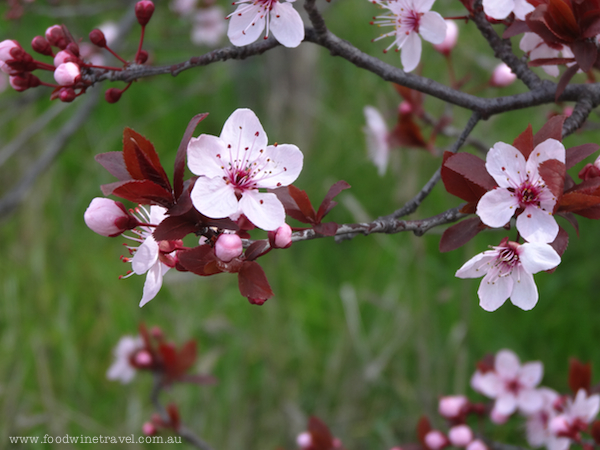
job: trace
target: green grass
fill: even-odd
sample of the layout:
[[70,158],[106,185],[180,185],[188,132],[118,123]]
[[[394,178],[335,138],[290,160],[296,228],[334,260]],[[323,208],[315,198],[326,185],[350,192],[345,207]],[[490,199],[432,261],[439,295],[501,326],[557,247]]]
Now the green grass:
[[[435,414],[438,395],[469,392],[468,383],[476,361],[486,353],[510,347],[524,360],[541,359],[546,366],[545,384],[565,391],[568,356],[589,360],[598,368],[598,267],[596,223],[582,221],[580,239],[570,229],[571,243],[556,273],[536,275],[541,300],[534,310],[526,313],[508,304],[491,314],[479,309],[476,292],[479,280],[458,280],[453,274],[467,259],[503,238],[502,230],[482,234],[464,248],[448,254],[438,253],[440,229],[418,238],[408,234],[362,237],[337,244],[330,238],[294,244],[289,250],[273,252],[260,260],[276,295],[262,307],[251,306],[238,292],[236,276],[226,274],[205,278],[170,271],[158,296],[141,310],[138,305],[145,277],[117,278],[129,268],[118,261],[123,240],[98,237],[83,223],[83,212],[93,197],[101,195],[98,185],[114,181],[92,158],[97,153],[120,150],[122,130],[127,125],[153,141],[169,172],[183,131],[193,114],[211,112],[197,132],[218,134],[226,118],[237,106],[255,109],[271,141],[295,143],[305,152],[305,168],[296,184],[318,205],[330,185],[341,178],[352,184],[329,217],[338,222],[358,221],[346,206],[351,196],[370,219],[392,212],[415,193],[439,165],[440,159],[407,148],[395,152],[391,170],[381,179],[365,155],[362,108],[368,103],[384,109],[392,122],[399,98],[390,85],[309,43],[291,51],[278,49],[247,61],[235,61],[136,83],[117,105],[102,104],[70,142],[58,161],[39,179],[21,207],[0,225],[0,302],[0,448],[14,435],[140,435],[141,424],[153,414],[149,398],[151,378],[141,372],[129,387],[105,380],[112,349],[122,334],[135,334],[139,323],[160,326],[173,341],[199,340],[198,371],[215,374],[220,383],[205,387],[179,385],[163,395],[163,401],[176,401],[187,424],[217,449],[292,449],[295,435],[304,429],[308,415],[315,414],[325,420],[350,449],[383,449],[415,439],[413,426],[423,413],[442,426]],[[379,55],[386,42],[369,43],[378,31],[367,22],[378,10],[366,1],[334,1],[325,13],[333,31],[371,54]],[[155,50],[157,63],[169,63],[206,50],[189,47],[184,20],[174,30],[165,1],[149,27],[149,47]],[[510,143],[531,121],[535,131],[544,123],[549,107],[516,112],[481,123],[473,134],[490,146],[499,139]],[[485,81],[494,58],[469,24],[457,48],[458,76],[472,74],[468,89]],[[1,143],[8,142],[49,106],[45,93],[37,103],[17,105],[26,96],[5,91],[2,101]],[[0,185],[4,193],[49,141],[79,100],[42,132],[30,137],[28,144],[3,169]],[[34,13],[17,22],[0,22],[0,38],[14,37],[26,42],[55,21]],[[428,217],[460,202],[438,186],[414,217]],[[425,75],[447,81],[443,58],[424,43]],[[90,17],[64,20],[76,36],[83,36],[100,20]],[[566,146],[599,140],[597,131],[567,138]],[[468,111],[452,109],[455,127],[466,124]],[[508,89],[482,92],[489,96],[524,91],[517,83]],[[398,54],[381,55],[386,62],[399,65]],[[435,113],[440,103],[427,99],[427,106]],[[127,38],[133,49],[137,32]],[[509,439],[521,444],[518,432]],[[440,148],[452,141],[439,139]]]

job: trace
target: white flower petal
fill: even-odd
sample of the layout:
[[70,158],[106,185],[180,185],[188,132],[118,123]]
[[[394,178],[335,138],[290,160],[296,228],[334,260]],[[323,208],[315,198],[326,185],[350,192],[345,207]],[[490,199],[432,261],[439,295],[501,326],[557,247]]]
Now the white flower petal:
[[504,379],[512,379],[516,377],[519,372],[520,368],[520,361],[517,355],[511,350],[503,349],[496,354],[494,363],[494,367],[499,376]]
[[526,272],[524,268],[518,265],[514,270],[512,277],[514,278],[513,290],[510,298],[512,303],[516,306],[524,310],[531,310],[537,303],[539,296],[533,277],[530,273]]
[[502,386],[503,382],[498,376],[495,372],[488,372],[479,375],[476,380],[472,378],[472,385],[475,384],[474,388],[479,392],[488,397],[492,398],[496,398],[502,391]]
[[[543,364],[538,361],[533,361],[524,364],[521,368],[519,376],[520,383],[526,387],[533,388],[538,385],[541,381],[543,377]],[[540,395],[548,396],[548,394],[543,391],[540,391]]]
[[401,60],[404,72],[410,72],[415,69],[418,65],[420,60],[421,54],[421,40],[418,34],[414,32],[410,32],[403,45],[402,44]]
[[255,178],[259,188],[274,188],[291,184],[298,178],[303,166],[303,155],[296,145],[288,144],[281,144],[277,146],[268,146],[265,151],[262,160],[265,161],[263,165],[263,172],[271,174],[261,178],[258,174]]
[[513,10],[515,6],[515,0],[483,0],[483,7],[485,14],[493,18],[498,20],[505,19]]
[[503,395],[498,397],[494,405],[494,410],[499,414],[505,416],[509,416],[515,412],[517,408],[516,398],[512,395]]
[[148,271],[143,289],[143,295],[139,305],[141,307],[143,306],[151,300],[157,295],[161,288],[164,274],[169,270],[169,267],[162,263],[158,262]]
[[497,142],[489,151],[486,158],[486,169],[500,187],[507,188],[514,188],[519,186],[522,182],[526,180],[526,162],[524,157],[520,151],[511,145],[501,142]]
[[260,151],[265,149],[268,143],[268,138],[258,118],[254,112],[249,109],[241,108],[233,112],[224,125],[220,137],[224,141],[226,145],[231,145],[231,159],[232,163],[236,159],[244,159],[251,162],[260,156]]
[[534,6],[529,3],[525,0],[514,0],[514,6],[513,11],[517,19],[521,20],[525,20],[526,15],[534,10]]
[[485,275],[488,272],[491,262],[495,261],[497,256],[496,252],[490,252],[486,251],[475,256],[468,261],[456,272],[455,276],[459,278],[478,278]]
[[429,12],[435,1],[436,0],[420,0],[416,2],[413,2],[414,8],[417,12],[424,13]]
[[362,130],[365,132],[369,157],[374,164],[378,169],[378,174],[383,177],[387,167],[389,156],[390,147],[387,139],[388,133],[387,126],[380,112],[375,108],[371,106],[365,106],[363,110],[366,121],[366,127]]
[[479,201],[477,206],[476,213],[484,224],[494,228],[502,227],[512,218],[519,205],[516,196],[505,188],[496,188],[483,195]]
[[223,176],[223,166],[230,162],[230,152],[227,148],[227,144],[219,137],[211,135],[203,134],[198,137],[190,140],[187,150],[187,163],[190,171],[196,175],[202,175],[210,178]]
[[537,145],[531,153],[527,162],[527,170],[537,172],[537,167],[546,160],[555,159],[565,164],[565,158],[566,154],[564,145],[560,142],[554,139],[548,139]]
[[275,194],[271,193],[260,193],[257,191],[245,191],[239,203],[240,209],[255,226],[267,231],[275,230],[285,223],[285,211],[282,204]]
[[[227,34],[232,44],[238,46],[244,46],[255,42],[261,35],[265,27],[265,17],[264,8],[259,4],[249,5],[243,2],[229,18],[230,22]],[[262,9],[263,13],[259,13]]]
[[159,250],[158,242],[150,235],[144,241],[137,249],[131,261],[133,270],[137,275],[141,275],[147,272],[150,268],[154,266],[158,260]]
[[446,22],[441,15],[436,12],[426,12],[421,18],[419,25],[419,33],[423,38],[425,40],[434,44],[439,44],[443,42],[446,36],[447,28]]
[[211,178],[201,177],[196,182],[190,194],[193,205],[199,212],[210,218],[225,218],[237,212],[238,208],[238,201],[234,189],[231,184],[227,184],[222,178]]
[[488,274],[483,279],[478,290],[478,294],[480,301],[480,306],[485,310],[490,312],[498,309],[508,298],[512,292],[513,282],[512,278],[508,276],[498,278],[492,282]]
[[549,270],[557,266],[561,262],[561,258],[551,245],[540,243],[526,243],[518,247],[517,251],[519,258],[524,270],[530,274],[534,274],[542,271]]
[[273,4],[273,8],[270,14],[270,30],[275,38],[284,46],[290,48],[294,48],[300,45],[305,36],[304,29],[304,25],[299,13],[288,3],[280,3],[278,2]]
[[544,210],[536,206],[527,206],[522,214],[517,217],[516,224],[517,229],[523,238],[529,242],[544,243],[549,243],[555,240],[559,230],[559,227],[552,213]]

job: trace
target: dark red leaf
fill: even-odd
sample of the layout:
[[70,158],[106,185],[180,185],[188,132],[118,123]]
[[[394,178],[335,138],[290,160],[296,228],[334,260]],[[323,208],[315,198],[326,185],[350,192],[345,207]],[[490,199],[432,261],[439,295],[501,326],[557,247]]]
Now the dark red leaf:
[[556,115],[549,119],[539,131],[534,135],[533,140],[533,146],[535,147],[546,140],[551,138],[556,140],[562,143],[562,132],[563,126],[566,116],[562,115]]
[[188,180],[189,182],[186,187],[180,195],[176,199],[176,204],[168,210],[168,214],[172,216],[182,215],[190,211],[193,207],[190,195],[191,190],[195,181],[198,177],[194,177],[192,180]]
[[[562,256],[566,250],[568,246],[569,238],[568,233],[561,227],[559,227],[559,231],[554,241],[550,244],[559,255]],[[557,267],[554,268],[547,271],[549,273],[553,273]]]
[[139,165],[136,149],[137,148],[145,155],[150,164],[158,172],[162,171],[166,180],[167,178],[157,153],[156,152],[152,143],[140,134],[129,128],[125,128],[123,138],[123,154],[125,163],[128,171],[134,179],[142,180],[146,179],[142,170]]
[[600,145],[592,143],[589,143],[566,149],[566,168],[569,169],[589,156],[597,151],[600,147]]
[[507,39],[514,36],[527,32],[530,32],[529,25],[528,27],[527,22],[519,20],[515,20],[504,32],[502,36],[503,39]]
[[324,236],[334,236],[336,233],[338,228],[338,224],[334,222],[328,222],[326,223],[320,223],[313,226],[313,229],[318,233]]
[[270,247],[268,241],[263,240],[259,240],[252,243],[246,250],[244,254],[247,261],[252,261],[263,255],[270,250]]
[[180,351],[178,355],[177,362],[178,375],[182,374],[189,370],[194,364],[196,360],[197,356],[197,345],[194,340],[190,340],[184,344]]
[[425,442],[425,437],[432,429],[429,419],[425,416],[422,416],[418,421],[416,430],[418,439],[425,449],[430,449]]
[[574,358],[570,359],[569,376],[569,386],[572,392],[575,394],[581,389],[585,389],[588,393],[591,386],[591,363],[587,363],[585,364]]
[[212,266],[208,268],[206,267],[209,263],[217,261],[213,248],[209,245],[203,245],[187,250],[177,252],[179,262],[185,269],[201,276],[214,275],[214,267]]
[[183,179],[185,171],[185,163],[188,145],[194,131],[198,124],[207,117],[208,113],[203,113],[195,116],[191,119],[187,126],[179,146],[176,156],[174,167],[174,189],[175,197],[178,199],[183,191]]
[[584,26],[585,30],[583,34],[583,38],[593,38],[599,34],[600,34],[600,17],[597,10],[594,15],[587,20],[588,23]]
[[159,354],[160,354],[167,373],[171,372],[175,368],[177,364],[177,353],[174,344],[170,343],[160,343],[158,349]]
[[528,66],[532,67],[536,67],[554,65],[565,65],[569,63],[575,62],[575,59],[571,57],[572,58],[541,58],[533,60],[528,61]]
[[598,51],[595,43],[587,40],[579,40],[570,45],[576,60],[582,70],[586,72],[590,70],[597,59]]
[[591,428],[591,434],[596,444],[600,445],[600,420],[597,420],[592,423]]
[[394,145],[405,147],[423,148],[431,151],[430,146],[423,136],[419,125],[414,120],[415,115],[412,113],[399,113],[398,122],[390,134],[390,142]]
[[100,186],[102,191],[107,196],[112,194],[133,202],[141,204],[157,204],[169,208],[172,204],[172,194],[160,186],[148,180],[133,180],[129,181],[121,181]]
[[171,403],[167,407],[167,413],[170,419],[170,424],[173,429],[177,432],[179,429],[181,423],[180,419],[180,415],[177,406]]
[[340,180],[330,187],[326,195],[317,212],[316,216],[317,222],[321,222],[321,221],[331,210],[337,203],[331,201],[339,194],[339,193],[351,187],[346,181]]
[[170,183],[162,166],[156,167],[153,164],[137,145],[135,142],[133,145],[139,168],[143,176],[142,179],[151,181],[155,183],[169,191],[172,190]]
[[519,150],[527,160],[534,147],[533,140],[533,134],[531,124],[529,124],[525,131],[520,134],[513,142],[513,146]]
[[546,184],[546,185],[554,195],[556,197],[557,201],[555,205],[555,211],[558,209],[560,198],[563,192],[566,172],[565,164],[555,159],[551,159],[545,161],[539,165],[538,170],[540,175]]
[[578,237],[579,235],[579,230],[578,223],[576,218],[573,213],[567,212],[560,212],[556,214],[562,217],[570,223],[574,228],[577,234]]
[[311,435],[312,445],[312,449],[317,450],[329,450],[333,449],[333,437],[327,425],[315,416],[309,417],[308,430]]
[[466,153],[462,153],[454,154],[450,152],[445,152],[444,157],[444,161],[441,170],[442,179],[448,192],[460,198],[469,202],[476,202],[488,191],[497,186],[493,179],[486,170],[484,161],[474,155]]
[[110,173],[114,176],[121,181],[125,181],[133,179],[127,170],[123,156],[123,152],[107,152],[95,156],[95,160],[99,163]]
[[249,298],[265,300],[270,298],[274,295],[272,291],[262,267],[257,263],[253,261],[244,261],[241,269],[238,275],[238,284],[240,292],[243,296]]
[[558,83],[555,95],[555,101],[558,102],[560,97],[566,88],[568,84],[579,69],[579,64],[575,64],[572,66],[568,67],[566,71],[563,74],[561,78]]
[[305,191],[301,190],[293,185],[288,185],[288,191],[295,204],[296,204],[299,211],[303,214],[306,219],[305,223],[316,223],[316,215],[313,207]]
[[164,219],[153,232],[154,239],[158,241],[165,240],[175,240],[182,239],[189,234],[195,233],[198,229],[197,222],[188,214],[180,216],[170,216]]
[[439,246],[440,252],[448,252],[456,249],[467,243],[481,231],[486,228],[486,227],[478,217],[468,218],[446,229],[442,235]]
[[560,201],[559,210],[561,212],[574,212],[578,214],[582,211],[594,206],[600,205],[600,196],[592,195],[587,194],[575,191],[564,193]]

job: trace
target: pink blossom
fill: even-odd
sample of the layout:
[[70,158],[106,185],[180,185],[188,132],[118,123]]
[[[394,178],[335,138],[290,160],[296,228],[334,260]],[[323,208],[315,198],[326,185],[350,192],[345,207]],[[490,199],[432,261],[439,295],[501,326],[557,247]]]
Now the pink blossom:
[[520,208],[523,212],[516,218],[516,227],[523,238],[529,242],[550,243],[556,238],[559,228],[553,215],[556,198],[539,173],[539,166],[544,162],[551,159],[555,159],[562,163],[565,163],[565,149],[561,142],[554,139],[548,139],[536,146],[526,161],[521,151],[511,145],[501,142],[496,143],[492,149],[488,152],[486,160],[486,169],[496,182],[499,187],[484,194],[478,203],[476,213],[484,224],[495,228],[504,226]]
[[512,13],[514,13],[516,18],[520,20],[525,20],[525,16],[530,12],[534,10],[534,6],[527,2],[527,0],[483,0],[483,7],[485,14],[494,19],[499,20],[505,19],[507,17]]
[[449,55],[453,48],[456,46],[458,38],[459,32],[458,26],[457,26],[455,21],[447,19],[449,20],[445,20],[447,26],[446,35],[442,43],[433,45],[434,49],[439,52],[445,55]]
[[568,399],[564,409],[563,413],[551,419],[548,426],[551,432],[556,435],[577,438],[580,431],[587,429],[589,423],[591,423],[597,415],[600,409],[600,394],[588,395],[585,389],[579,389],[574,399]]
[[[533,61],[539,59],[559,58],[561,51],[564,58],[573,58],[574,56],[570,48],[559,44],[554,44],[555,48],[548,46],[544,40],[538,35],[531,32],[525,32],[519,44],[520,49],[528,54],[529,58]],[[555,77],[559,76],[559,68],[555,65],[545,65],[541,68],[549,75]]]
[[149,436],[154,436],[157,432],[157,430],[154,424],[150,422],[145,422],[142,427],[142,431],[144,435]]
[[431,430],[426,434],[424,439],[427,446],[432,450],[439,450],[449,445],[448,439],[441,431],[437,430]]
[[0,62],[4,62],[13,60],[14,58],[10,52],[14,49],[20,49],[22,48],[18,42],[19,41],[7,39],[0,42]]
[[67,62],[59,65],[54,72],[54,77],[57,83],[62,86],[70,86],[74,84],[79,80],[81,76],[80,69],[78,65],[72,62]]
[[194,12],[197,5],[197,0],[171,0],[169,7],[172,11],[179,15],[184,16],[188,15]]
[[195,13],[193,20],[191,39],[192,43],[199,45],[206,45],[210,47],[215,46],[219,43],[225,34],[227,29],[227,25],[223,19],[225,13],[224,9],[216,5],[215,6],[204,8]]
[[115,359],[113,363],[108,370],[106,375],[109,380],[118,380],[125,384],[130,382],[135,377],[136,369],[131,363],[131,357],[138,351],[145,346],[141,337],[123,336],[119,341],[113,352]]
[[455,418],[463,414],[470,403],[466,397],[461,395],[455,396],[445,396],[439,399],[438,411],[443,417],[448,418]]
[[296,439],[296,443],[300,449],[305,449],[311,446],[312,444],[312,437],[310,433],[308,432],[303,432],[298,435]]
[[229,262],[233,259],[241,255],[243,248],[242,242],[240,237],[236,234],[225,234],[220,235],[217,240],[215,244],[215,254],[221,261],[225,262]]
[[[530,310],[535,306],[538,300],[538,292],[532,275],[540,271],[552,269],[560,263],[560,256],[550,245],[539,243],[527,243],[520,245],[505,238],[498,246],[477,255],[467,262],[455,273],[458,278],[476,278],[484,276],[478,291],[481,307],[487,311],[495,311],[509,298],[514,305],[524,310]],[[477,383],[481,388],[482,378]]]
[[569,438],[559,437],[550,430],[549,424],[558,414],[555,405],[560,395],[553,390],[545,387],[542,387],[537,390],[542,394],[543,401],[541,409],[534,413],[527,416],[526,429],[527,442],[534,448],[545,446],[549,450],[567,450],[570,443]]
[[479,387],[481,393],[491,398],[496,399],[493,410],[502,415],[507,416],[512,414],[518,409],[525,414],[531,414],[541,409],[543,405],[543,397],[541,392],[535,388],[541,381],[543,374],[543,365],[540,361],[529,362],[521,365],[519,359],[515,353],[509,350],[501,350],[495,355],[494,370],[487,372],[481,376]]
[[260,188],[272,189],[291,184],[298,176],[302,168],[303,160],[302,152],[295,145],[283,144],[268,146],[267,136],[255,114],[250,109],[238,109],[228,118],[219,137],[204,134],[196,138],[192,138],[188,146],[188,166],[193,173],[199,176],[191,192],[192,202],[198,211],[211,218],[221,218],[230,217],[235,220],[243,213],[256,226],[265,230],[275,230],[285,223],[285,209],[275,194],[259,192]]
[[379,111],[375,108],[371,106],[365,106],[363,110],[366,121],[366,125],[363,129],[366,135],[368,155],[371,160],[377,168],[380,176],[385,174],[389,158],[390,146],[388,137],[389,133],[384,119]]
[[476,439],[467,445],[466,450],[488,450],[488,448],[486,444],[480,440]]
[[298,47],[304,38],[304,25],[299,14],[291,5],[292,0],[281,3],[277,0],[241,0],[233,4],[239,5],[237,9],[227,17],[230,21],[227,34],[233,45],[240,46],[245,46],[257,40],[266,26],[266,39],[270,31],[277,41],[286,47],[291,48]]
[[446,22],[440,14],[430,11],[435,0],[375,0],[375,2],[383,8],[389,10],[391,14],[384,16],[375,17],[376,21],[371,22],[381,27],[393,26],[394,30],[377,37],[374,41],[387,37],[394,37],[394,42],[384,51],[388,51],[395,45],[398,49],[402,49],[401,59],[404,71],[409,72],[415,69],[420,61],[422,45],[419,35],[425,40],[434,44],[441,44],[446,36]]
[[517,77],[512,71],[509,66],[504,63],[498,64],[493,71],[491,79],[490,84],[495,87],[505,87],[511,84],[515,81]]
[[84,213],[84,219],[87,226],[95,232],[103,236],[113,237],[121,234],[125,231],[134,228],[139,222],[134,217],[129,214],[123,204],[106,198],[94,198]]
[[470,427],[464,424],[460,424],[462,425],[457,425],[449,429],[448,434],[448,438],[452,446],[459,447],[466,447],[473,439],[473,433]]

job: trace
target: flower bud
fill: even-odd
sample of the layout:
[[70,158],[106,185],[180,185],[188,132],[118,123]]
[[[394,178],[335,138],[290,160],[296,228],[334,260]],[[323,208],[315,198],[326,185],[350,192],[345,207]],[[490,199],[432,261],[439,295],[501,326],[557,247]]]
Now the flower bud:
[[19,92],[25,91],[27,89],[36,87],[40,85],[40,81],[38,77],[27,72],[21,74],[9,77],[9,83],[13,89]]
[[254,298],[248,297],[248,299],[249,303],[255,305],[259,306],[263,305],[266,301],[267,299]]
[[61,49],[65,49],[68,45],[68,41],[62,28],[60,25],[53,25],[46,30],[45,35],[46,40],[48,41],[50,45],[57,47]]
[[7,61],[14,60],[15,58],[12,53],[13,49],[22,49],[18,41],[14,40],[5,40],[0,43],[0,61]]
[[33,50],[37,53],[48,56],[52,56],[53,52],[51,47],[48,41],[42,36],[36,36],[32,41],[31,45]]
[[305,449],[309,448],[312,444],[312,435],[308,432],[304,432],[300,434],[299,434],[296,439],[296,443],[300,449]]
[[154,436],[157,432],[155,425],[150,422],[145,422],[142,427],[142,431],[144,435],[149,436]]
[[133,358],[136,367],[141,368],[147,368],[151,366],[153,361],[152,355],[146,350],[141,350],[135,354]]
[[292,242],[291,238],[292,230],[290,226],[285,224],[274,231],[269,231],[268,234],[269,242],[273,248],[287,248],[291,246]]
[[517,77],[505,63],[500,63],[494,70],[490,81],[490,85],[496,87],[505,87],[511,84],[515,81]]
[[87,226],[95,232],[103,236],[114,237],[119,235],[128,230],[136,227],[139,223],[137,219],[129,214],[123,204],[106,198],[94,198],[87,209],[84,214],[84,219]]
[[448,440],[446,436],[441,432],[437,430],[431,430],[426,434],[424,439],[427,446],[432,450],[439,450],[448,445]]
[[66,50],[72,53],[77,57],[78,57],[80,53],[79,46],[78,44],[74,42],[70,42],[67,46],[65,50]]
[[402,101],[399,106],[398,108],[398,112],[403,115],[407,114],[411,114],[413,111],[413,107],[411,103],[406,101]]
[[467,444],[466,450],[488,450],[488,449],[485,443],[478,439],[471,441],[468,445]]
[[59,100],[66,103],[70,103],[70,102],[74,101],[77,96],[73,88],[69,87],[64,87],[59,90],[58,95]]
[[233,259],[241,255],[243,248],[242,242],[240,237],[236,234],[221,234],[218,238],[215,244],[215,253],[218,259],[224,262],[229,262]]
[[458,28],[456,24],[453,20],[445,20],[447,26],[446,31],[446,37],[442,43],[433,45],[434,49],[447,57],[456,45],[458,37]]
[[109,103],[114,103],[118,102],[121,97],[122,93],[122,91],[116,88],[109,88],[105,93],[105,100]]
[[448,433],[448,437],[451,445],[458,447],[466,447],[473,439],[473,433],[470,427],[464,424],[462,425],[458,425],[451,428]]
[[155,7],[153,2],[149,0],[142,0],[137,2],[135,6],[135,11],[136,17],[141,26],[145,26],[151,18],[154,12]]
[[148,53],[146,50],[142,50],[138,53],[136,61],[139,64],[144,64],[148,59]]
[[89,38],[92,43],[97,46],[102,48],[106,47],[107,44],[105,36],[103,32],[99,29],[93,29],[89,34]]
[[55,55],[53,63],[55,67],[59,67],[62,64],[69,62],[78,63],[79,59],[71,52],[68,50],[61,50]]
[[448,396],[440,398],[438,410],[441,415],[446,418],[455,418],[462,414],[465,410],[468,405],[468,399],[464,396]]
[[81,76],[80,69],[78,65],[72,62],[68,62],[59,65],[54,72],[54,77],[57,83],[62,86],[69,86],[73,85],[80,80]]
[[548,429],[553,435],[558,436],[564,435],[570,432],[570,428],[569,424],[564,416],[560,415],[553,418],[548,424]]

